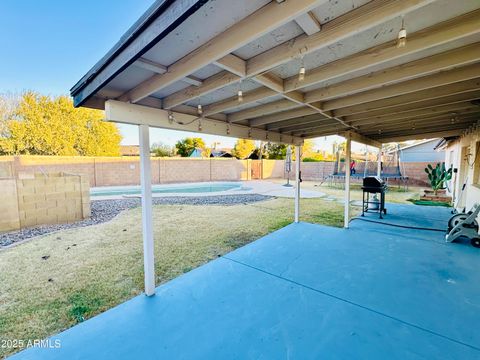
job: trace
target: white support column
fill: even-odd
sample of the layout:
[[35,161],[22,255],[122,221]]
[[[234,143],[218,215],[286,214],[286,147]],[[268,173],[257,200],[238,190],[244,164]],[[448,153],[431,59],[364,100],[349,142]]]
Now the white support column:
[[141,185],[142,223],[143,244],[144,258],[145,293],[149,297],[155,294],[155,279],[154,256],[153,223],[152,206],[152,192],[151,175],[150,152],[149,129],[149,125],[139,125],[140,153]]
[[380,177],[381,175],[382,157],[382,147],[379,147],[378,149],[379,153],[378,151],[377,168],[377,176]]
[[351,152],[351,138],[350,133],[345,134],[346,141],[346,145],[345,168],[345,189],[344,220],[344,228],[349,228],[350,208],[350,174]]
[[297,223],[299,222],[300,200],[300,174],[301,152],[301,146],[296,146],[295,152],[296,156],[295,169],[295,201],[294,199],[295,207],[294,220],[296,224]]

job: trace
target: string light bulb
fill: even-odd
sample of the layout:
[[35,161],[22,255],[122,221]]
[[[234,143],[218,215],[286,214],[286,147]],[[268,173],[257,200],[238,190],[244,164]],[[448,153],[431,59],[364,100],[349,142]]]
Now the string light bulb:
[[301,82],[303,82],[305,78],[306,69],[305,68],[303,64],[302,65],[299,70],[298,79]]
[[457,114],[456,113],[452,113],[451,116],[451,122],[453,125],[456,121]]
[[237,94],[237,98],[239,103],[243,102],[243,92],[242,90],[238,90]]
[[229,135],[230,135],[230,122],[227,123],[226,134]]
[[201,117],[198,122],[198,131],[201,132],[203,130],[201,121]]
[[203,108],[201,104],[198,104],[197,109],[197,113],[200,117],[203,113]]
[[404,19],[402,16],[402,26],[400,30],[399,31],[397,41],[397,48],[402,48],[406,46],[407,36],[407,32],[404,25]]

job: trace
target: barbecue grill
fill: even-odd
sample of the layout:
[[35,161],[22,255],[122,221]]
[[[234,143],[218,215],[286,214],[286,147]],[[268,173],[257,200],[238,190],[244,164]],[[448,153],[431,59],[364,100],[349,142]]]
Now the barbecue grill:
[[[381,178],[377,176],[370,176],[363,179],[363,184],[362,188],[363,192],[362,211],[362,217],[368,210],[372,210],[372,208],[368,208],[370,204],[379,206],[378,207],[379,216],[382,220],[382,215],[387,213],[385,206],[385,192],[387,188],[385,181]],[[370,194],[380,194],[380,201],[374,201],[370,200]]]

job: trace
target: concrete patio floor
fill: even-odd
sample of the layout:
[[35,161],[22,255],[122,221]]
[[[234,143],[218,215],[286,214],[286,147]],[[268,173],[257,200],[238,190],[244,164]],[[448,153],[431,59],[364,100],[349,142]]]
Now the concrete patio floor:
[[[353,219],[349,230],[305,223],[292,224],[158,287],[156,296],[149,298],[141,295],[51,338],[62,341],[59,349],[29,349],[16,355],[13,359],[151,359],[155,358],[170,359],[386,359],[480,359],[480,288],[478,284],[478,268],[480,252],[466,243],[444,244],[442,232],[398,227]],[[390,224],[437,229],[443,229],[450,214],[447,208],[387,204],[389,213],[383,221]],[[377,220],[377,214],[367,214],[366,220]]]

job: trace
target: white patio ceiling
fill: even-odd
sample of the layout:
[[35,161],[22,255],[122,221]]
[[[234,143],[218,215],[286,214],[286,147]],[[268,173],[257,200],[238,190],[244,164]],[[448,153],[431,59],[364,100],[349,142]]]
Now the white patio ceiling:
[[[409,139],[459,135],[479,120],[480,107],[476,99],[480,98],[480,2],[476,0],[373,0],[283,0],[248,0],[170,1],[165,0],[156,2],[122,39],[72,90],[76,105],[107,109],[107,118],[113,121],[143,123],[153,126],[299,144],[306,138],[349,132],[353,140],[374,144]],[[396,48],[396,40],[403,23],[408,33],[406,47]],[[298,74],[303,65],[306,69],[305,79],[300,82]],[[237,93],[243,91],[243,101],[239,101]],[[202,116],[198,118],[198,105],[202,106]]]

